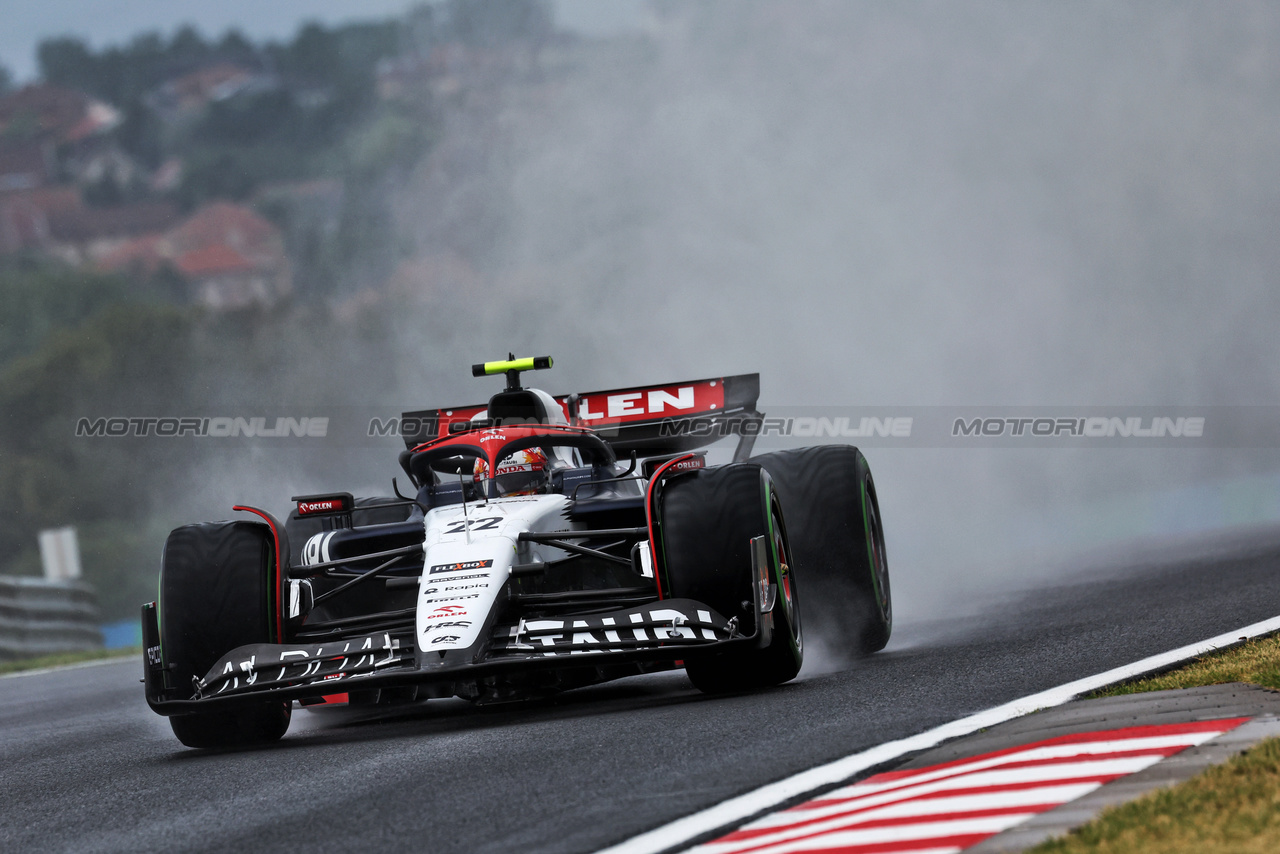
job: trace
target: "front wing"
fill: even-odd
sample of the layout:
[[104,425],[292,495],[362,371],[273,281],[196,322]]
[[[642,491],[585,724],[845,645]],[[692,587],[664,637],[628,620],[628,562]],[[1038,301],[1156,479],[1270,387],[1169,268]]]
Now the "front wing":
[[228,651],[202,679],[195,680],[187,699],[170,698],[183,690],[165,690],[155,605],[143,606],[146,695],[151,708],[162,715],[183,714],[212,708],[255,703],[271,698],[286,700],[313,698],[353,690],[469,680],[508,672],[626,661],[679,661],[692,652],[767,641],[771,621],[758,612],[757,630],[746,636],[738,631],[737,619],[727,619],[704,604],[686,599],[671,599],[605,613],[524,620],[514,625],[497,625],[471,661],[445,663],[386,632],[319,644],[252,644]]

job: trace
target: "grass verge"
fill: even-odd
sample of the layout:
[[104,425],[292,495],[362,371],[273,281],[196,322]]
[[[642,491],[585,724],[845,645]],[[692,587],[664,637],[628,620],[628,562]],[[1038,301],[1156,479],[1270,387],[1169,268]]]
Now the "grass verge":
[[1205,655],[1178,669],[1167,673],[1110,687],[1091,694],[1090,698],[1114,696],[1161,690],[1196,687],[1235,682],[1244,682],[1280,690],[1280,636],[1271,636],[1249,641],[1226,650]]
[[1195,854],[1270,854],[1280,850],[1280,739],[1271,739],[1175,787],[1154,792],[1132,802],[1106,809],[1097,818],[1068,835],[1031,848],[1029,854]]
[[[1280,739],[1271,739],[1174,787],[1156,791],[1134,801],[1106,809],[1097,818],[1068,835],[1031,848],[1029,854],[1256,854],[1280,851]],[[1280,635],[1248,641],[1225,651],[1205,655],[1174,671],[1100,690],[1089,697],[1102,697],[1239,682],[1280,690]]]
[[43,669],[98,660],[141,655],[141,647],[129,648],[91,650],[87,651],[60,653],[31,658],[4,661],[0,661],[0,675],[38,669]]

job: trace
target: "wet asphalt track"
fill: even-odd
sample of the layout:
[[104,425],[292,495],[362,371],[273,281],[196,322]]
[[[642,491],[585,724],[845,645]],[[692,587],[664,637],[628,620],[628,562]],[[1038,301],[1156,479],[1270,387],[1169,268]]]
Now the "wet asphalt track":
[[1280,537],[1271,535],[1216,555],[1115,568],[1093,583],[1047,590],[993,607],[980,617],[914,626],[904,613],[889,650],[856,664],[752,696],[707,699],[678,674],[663,674],[572,692],[549,704],[477,710],[460,701],[437,701],[374,720],[352,719],[348,712],[295,713],[293,728],[280,745],[239,754],[184,750],[142,700],[139,663],[115,664],[0,680],[0,851],[254,851],[589,852],[793,772],[1017,697],[1280,614]]

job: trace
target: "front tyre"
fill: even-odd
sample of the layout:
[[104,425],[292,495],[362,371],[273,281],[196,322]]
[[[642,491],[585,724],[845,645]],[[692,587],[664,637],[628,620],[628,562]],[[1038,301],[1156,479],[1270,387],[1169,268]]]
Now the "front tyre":
[[714,654],[692,655],[686,660],[686,672],[697,689],[709,693],[749,691],[783,683],[796,677],[804,660],[798,589],[791,571],[790,545],[781,506],[770,476],[757,465],[739,464],[687,474],[671,481],[662,493],[662,543],[670,596],[701,601],[728,617],[737,616],[741,626],[752,626],[755,620],[751,540],[765,537],[769,580],[779,588],[775,606],[756,630],[770,636],[765,646],[740,646]]
[[793,554],[806,590],[806,599],[810,623],[824,638],[839,639],[844,651],[863,656],[886,647],[892,630],[892,608],[887,558],[876,490],[867,461],[857,447],[832,445],[780,451],[751,458],[771,474],[789,515]]
[[[161,647],[170,686],[181,700],[194,695],[193,680],[203,677],[224,654],[241,645],[275,642],[274,544],[269,528],[258,522],[233,521],[189,525],[173,530],[165,543],[160,580],[159,603]],[[283,737],[291,718],[291,703],[275,701],[233,710],[201,712],[170,717],[171,728],[182,744],[196,748],[238,747],[275,741]]]

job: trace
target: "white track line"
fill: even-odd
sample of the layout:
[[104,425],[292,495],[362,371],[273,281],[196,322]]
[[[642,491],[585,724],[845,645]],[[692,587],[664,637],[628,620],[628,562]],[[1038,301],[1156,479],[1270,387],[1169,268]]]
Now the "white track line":
[[130,654],[48,667],[18,671],[0,675],[0,679],[5,679],[41,675],[123,662],[126,661],[141,660],[135,652]]
[[839,783],[867,770],[958,737],[1043,709],[1060,705],[1086,693],[1172,666],[1249,638],[1280,631],[1280,616],[1196,643],[1150,657],[1012,701],[907,738],[891,741],[802,772],[723,802],[602,850],[597,854],[658,854],[730,825],[736,825],[757,814],[817,789]]

